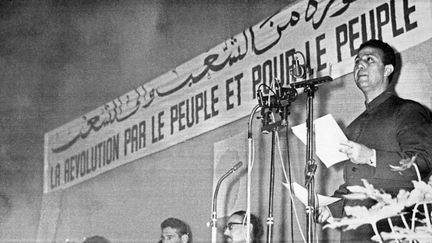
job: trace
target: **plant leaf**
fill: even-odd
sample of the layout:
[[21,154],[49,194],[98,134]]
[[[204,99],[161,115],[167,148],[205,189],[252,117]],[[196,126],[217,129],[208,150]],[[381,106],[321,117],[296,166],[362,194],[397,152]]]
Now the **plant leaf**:
[[412,167],[417,157],[417,154],[415,154],[412,158],[408,158],[402,159],[399,161],[400,166],[396,166],[390,165],[390,167],[393,171],[397,171],[399,172],[404,171]]

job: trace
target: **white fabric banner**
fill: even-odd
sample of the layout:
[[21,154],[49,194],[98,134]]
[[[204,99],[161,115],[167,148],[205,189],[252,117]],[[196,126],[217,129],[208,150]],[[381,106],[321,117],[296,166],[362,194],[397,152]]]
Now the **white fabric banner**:
[[44,192],[46,193],[77,184],[116,167],[161,150],[229,123],[248,115],[256,104],[256,92],[260,84],[268,84],[276,78],[285,84],[289,82],[291,65],[296,51],[302,52],[312,72],[312,78],[327,75],[337,78],[352,71],[352,59],[357,47],[365,40],[373,38],[382,39],[401,51],[428,40],[432,35],[431,3],[427,0],[413,0],[335,1],[331,0],[321,1],[309,0],[283,9],[266,19],[193,59],[143,85],[68,123],[45,134],[45,159]]

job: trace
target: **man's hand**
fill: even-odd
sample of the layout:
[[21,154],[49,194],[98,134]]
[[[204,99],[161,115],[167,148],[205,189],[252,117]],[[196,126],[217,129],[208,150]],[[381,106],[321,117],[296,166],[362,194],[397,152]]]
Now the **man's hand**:
[[319,223],[323,223],[327,221],[332,217],[330,209],[326,206],[321,206],[323,207],[319,207],[318,212],[318,216],[317,214],[316,221]]
[[349,141],[343,142],[341,143],[341,147],[339,151],[346,154],[350,161],[356,164],[366,164],[370,165],[371,163],[371,159],[374,155],[373,149],[366,147],[368,146],[351,141],[347,140]]

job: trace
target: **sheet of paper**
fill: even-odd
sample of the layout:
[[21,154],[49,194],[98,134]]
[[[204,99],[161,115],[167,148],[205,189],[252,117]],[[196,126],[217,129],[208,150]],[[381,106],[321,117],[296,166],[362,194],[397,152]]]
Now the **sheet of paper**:
[[[344,153],[339,152],[339,148],[341,147],[340,143],[348,140],[345,135],[331,114],[321,117],[314,120],[315,142],[315,152],[318,157],[325,165],[328,168],[337,163],[349,159]],[[306,145],[306,124],[304,123],[297,126],[292,127],[293,133]]]
[[[292,182],[293,193],[297,198],[300,202],[302,202],[306,207],[308,204],[308,193],[306,188],[294,182],[293,184]],[[342,199],[340,198],[325,196],[319,194],[317,195],[318,201],[318,205],[319,207],[328,205],[340,200]],[[284,186],[288,188],[288,190],[290,190],[289,185],[290,184],[284,183],[283,184]]]

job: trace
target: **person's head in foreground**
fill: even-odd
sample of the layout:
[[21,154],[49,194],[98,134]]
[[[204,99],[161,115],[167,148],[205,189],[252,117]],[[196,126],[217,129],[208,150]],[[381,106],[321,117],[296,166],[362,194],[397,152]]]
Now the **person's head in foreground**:
[[249,232],[250,238],[250,242],[255,243],[259,242],[261,237],[263,233],[263,227],[258,217],[250,213],[250,229],[247,233],[246,216],[246,211],[239,211],[232,213],[226,224],[224,231],[224,235],[227,242],[233,242],[237,243],[242,242],[246,242],[246,237]]
[[191,234],[189,225],[182,221],[182,220],[175,218],[166,218],[161,224],[161,242],[164,243],[191,243]]

